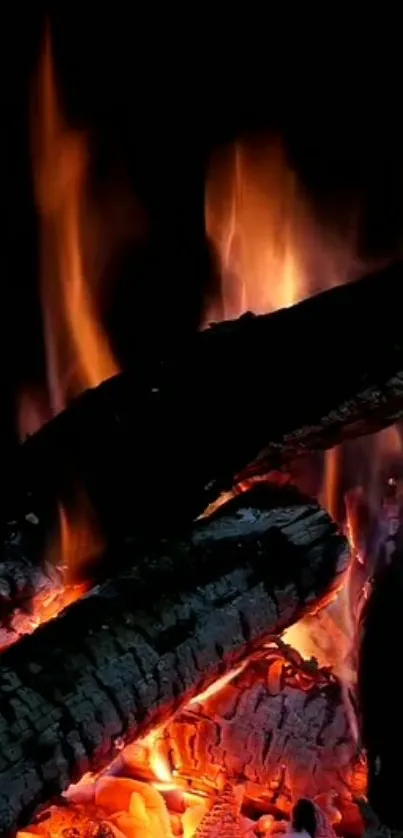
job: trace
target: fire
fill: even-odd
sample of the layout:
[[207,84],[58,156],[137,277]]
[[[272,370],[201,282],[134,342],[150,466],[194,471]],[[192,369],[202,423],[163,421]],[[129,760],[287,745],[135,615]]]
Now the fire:
[[100,555],[104,546],[95,515],[87,497],[83,491],[77,491],[74,504],[69,508],[65,505],[59,505],[59,527],[57,543],[57,553],[60,563],[65,569],[66,582],[71,582],[77,579],[81,573],[83,564]]
[[[68,127],[62,112],[55,77],[50,32],[47,28],[35,85],[31,118],[34,186],[40,224],[41,292],[47,372],[47,397],[38,390],[27,390],[20,395],[18,417],[20,440],[38,430],[46,421],[66,407],[69,401],[87,388],[95,386],[119,371],[102,325],[94,275],[90,275],[89,266],[96,262],[94,251],[99,249],[100,241],[94,241],[94,224],[89,224],[89,206],[87,182],[89,152],[87,136]],[[57,531],[48,547],[46,561],[63,572],[64,583],[34,598],[29,625],[24,621],[25,631],[31,631],[38,624],[52,618],[65,606],[81,596],[85,589],[78,577],[83,564],[101,552],[103,545],[93,511],[78,486],[72,503],[60,505]]]
[[293,304],[297,298],[304,295],[304,279],[299,264],[297,242],[300,208],[294,175],[287,167],[279,149],[275,149],[264,169],[250,155],[244,146],[237,144],[233,150],[229,165],[225,168],[213,164],[206,192],[206,227],[208,235],[218,252],[220,258],[222,278],[221,300],[222,310],[215,303],[208,312],[208,320],[232,318],[249,309],[257,313]]
[[166,754],[162,753],[157,747],[157,743],[159,735],[159,731],[152,731],[141,744],[148,750],[148,762],[150,769],[158,783],[170,786],[172,786],[173,780],[173,776]]
[[354,274],[357,268],[354,252],[354,226],[350,225],[346,242],[328,242],[323,231],[319,231],[302,189],[279,142],[271,142],[255,145],[239,142],[223,156],[218,154],[212,161],[206,189],[206,209],[205,214],[207,234],[218,255],[221,269],[221,286],[219,298],[211,301],[207,307],[205,322],[234,318],[248,310],[258,313],[265,313],[278,308],[287,307],[317,291],[344,281]]
[[33,155],[35,192],[41,227],[41,287],[49,392],[52,413],[58,413],[73,396],[115,374],[117,367],[100,321],[100,315],[94,295],[94,282],[90,283],[85,258],[85,235],[86,181],[88,162],[88,145],[86,135],[69,129],[64,120],[56,87],[50,34],[47,30],[38,74],[33,115]]
[[[397,428],[393,427],[371,438],[355,443],[345,450],[341,447],[328,452],[325,461],[322,501],[330,513],[343,525],[351,547],[351,561],[342,586],[333,602],[318,614],[307,617],[288,629],[283,636],[285,641],[297,649],[305,659],[315,657],[322,666],[330,666],[341,682],[352,731],[357,742],[359,738],[357,720],[351,697],[356,685],[356,675],[357,627],[361,610],[370,592],[372,575],[379,566],[379,561],[388,561],[388,544],[393,551],[393,538],[400,524],[401,499],[399,481],[389,475],[402,468],[403,452],[401,436]],[[356,467],[356,480],[346,491],[342,483],[346,481],[346,462],[351,456]],[[366,465],[361,474],[360,465],[363,461]]]
[[[331,245],[319,231],[297,178],[278,143],[259,149],[238,142],[225,164],[213,161],[206,192],[206,229],[221,262],[222,282],[220,299],[211,301],[206,312],[206,321],[236,317],[248,309],[260,313],[291,305],[307,295],[349,278],[355,266],[352,243]],[[36,429],[48,417],[62,410],[72,397],[115,373],[117,368],[100,321],[100,313],[86,268],[84,224],[88,151],[86,136],[67,127],[59,106],[54,75],[50,37],[47,32],[39,75],[34,136],[35,189],[41,224],[42,250],[42,292],[50,409],[39,408],[39,399],[23,396],[21,415],[22,434]],[[117,760],[127,776],[88,777],[65,795],[69,802],[65,807],[52,807],[47,820],[18,835],[91,835],[95,838],[175,838],[197,838],[213,819],[220,804],[219,794],[225,790],[228,822],[240,828],[240,802],[244,789],[228,785],[220,767],[210,786],[206,773],[203,791],[192,793],[187,779],[179,776],[164,748],[164,731],[157,730],[122,751]],[[354,582],[357,564],[365,567],[366,556],[361,547],[361,530],[354,501],[359,495],[350,493],[344,502],[344,523],[351,543],[351,565],[336,599],[319,613],[305,619],[285,632],[282,638],[305,658],[315,657],[318,664],[337,675],[345,692],[346,707],[355,674],[352,652],[355,627]],[[73,507],[60,506],[58,534],[49,546],[49,561],[65,568],[65,584],[60,594],[41,604],[37,623],[55,616],[62,607],[83,594],[86,587],[74,583],[82,561],[102,550],[102,542],[87,499],[79,494]],[[322,500],[331,515],[338,520],[343,489],[343,448],[328,452],[325,459]],[[217,701],[230,689],[229,680],[240,676],[248,662],[218,681],[185,708],[192,713],[192,706]],[[279,788],[276,803],[279,812],[289,813],[290,801],[281,796],[281,780],[288,767],[281,762],[271,784]],[[283,663],[271,671],[273,700],[280,694]],[[312,675],[303,670],[296,690],[310,681],[320,687],[320,673],[315,664]],[[270,833],[276,817],[265,813],[260,820],[261,834]],[[256,822],[249,821],[243,834],[256,834]],[[391,430],[392,443],[401,451],[400,436]],[[334,824],[342,815],[328,803]],[[351,727],[357,742],[355,715],[351,709]],[[214,507],[233,496],[232,491],[215,502]],[[289,475],[275,474],[272,479],[288,481]],[[247,483],[235,487],[234,492],[247,489]],[[384,456],[385,439],[378,445]]]
[[336,447],[326,452],[325,457],[325,461],[322,496],[321,500],[323,505],[336,521],[338,517],[338,507],[340,491],[341,467],[341,447]]
[[[244,688],[252,690],[254,700],[234,702],[236,684],[220,683],[220,689],[214,694],[202,694],[166,726],[153,731],[145,738],[123,749],[114,764],[98,775],[87,775],[65,793],[65,806],[51,806],[43,819],[30,828],[25,835],[65,835],[67,830],[74,829],[77,836],[141,838],[211,838],[217,834],[247,836],[276,833],[286,826],[286,821],[278,819],[278,810],[285,816],[290,812],[290,780],[302,789],[305,781],[301,773],[304,754],[292,740],[296,732],[303,737],[304,722],[299,716],[309,694],[314,708],[319,690],[329,703],[336,683],[328,671],[312,667],[302,661],[295,651],[278,641],[267,645],[267,657],[251,663],[251,670],[237,675],[245,680]],[[342,787],[344,796],[343,820],[338,806],[340,794],[324,785],[324,790],[313,797],[324,832],[332,824],[352,825],[355,835],[357,824],[353,804],[348,802],[348,779],[354,786],[354,793],[361,794],[365,784],[365,767],[355,760],[348,762],[342,748],[348,748],[351,759],[353,752],[342,726],[335,726],[336,719],[327,703],[327,719],[320,710],[319,725],[330,724],[332,743],[318,745],[318,754],[326,752],[334,771],[334,778]],[[261,714],[258,700],[266,702],[269,694],[274,704],[283,695],[283,714],[298,695],[293,713],[284,728],[285,738],[273,729],[272,777],[258,783],[259,771],[270,775],[267,753],[262,763],[254,760],[262,745],[256,738],[262,725],[267,731],[267,702]],[[234,725],[233,711],[245,714],[247,708],[256,715],[257,727],[249,729],[242,718],[238,729]],[[256,814],[253,820],[244,814],[255,800]],[[277,764],[281,752],[289,755],[290,765]],[[224,755],[224,764],[217,758],[221,749]],[[200,719],[200,730],[195,729],[196,717]],[[337,752],[334,762],[333,747]],[[312,719],[306,723],[309,730]],[[181,759],[187,750],[187,759]],[[265,801],[268,809],[261,808]],[[194,770],[189,769],[193,760]]]
[[[223,155],[216,155],[212,161],[206,189],[206,232],[218,256],[221,272],[221,285],[219,297],[208,302],[205,323],[236,317],[249,309],[258,314],[289,306],[310,295],[352,278],[358,266],[355,241],[355,224],[349,222],[343,241],[329,238],[317,223],[301,186],[280,142],[259,143],[238,142]],[[356,502],[361,492],[366,502],[379,512],[379,476],[386,459],[402,453],[401,437],[395,428],[378,435],[375,442],[360,442],[366,458],[372,461],[371,474],[360,483],[360,475],[356,475],[344,499],[346,451],[343,446],[328,451],[325,456],[322,490],[320,500],[333,518],[344,527],[351,545],[351,564],[341,589],[333,602],[316,615],[306,618],[286,631],[283,638],[307,659],[315,657],[322,666],[331,666],[343,683],[353,729],[357,735],[357,726],[349,695],[355,681],[354,645],[358,610],[364,596],[370,571],[366,562],[363,532]],[[368,448],[374,446],[373,454]]]
[[88,584],[85,580],[86,576],[83,566],[100,555],[104,545],[92,510],[84,493],[77,493],[75,505],[59,505],[58,518],[54,531],[50,533],[43,557],[44,576],[40,586],[35,592],[32,599],[27,599],[26,607],[17,608],[10,626],[0,626],[0,650],[4,649],[16,642],[25,634],[30,634],[42,624],[54,618],[65,608],[83,596],[88,589]]

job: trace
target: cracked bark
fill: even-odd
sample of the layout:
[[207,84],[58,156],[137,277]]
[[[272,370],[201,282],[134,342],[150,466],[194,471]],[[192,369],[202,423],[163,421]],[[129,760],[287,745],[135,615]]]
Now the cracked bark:
[[[403,277],[403,266],[398,264],[351,284],[328,291],[285,310],[258,317],[248,315],[236,321],[217,325],[189,339],[175,356],[148,370],[136,371],[136,377],[124,373],[85,393],[21,447],[10,479],[15,481],[15,493],[10,492],[8,517],[19,516],[22,507],[30,507],[41,517],[78,484],[84,488],[110,538],[133,532],[164,534],[195,519],[220,492],[231,488],[235,475],[243,473],[259,455],[272,468],[310,449],[326,449],[347,439],[372,432],[393,423],[403,413],[403,340],[400,319],[400,293]],[[317,360],[319,351],[326,360],[326,371],[321,375]],[[382,335],[376,342],[372,335]]]
[[215,680],[255,652],[269,635],[279,632],[311,608],[337,584],[348,563],[348,545],[326,512],[291,488],[258,487],[238,497],[209,519],[198,522],[185,542],[166,542],[163,550],[139,560],[134,567],[70,606],[65,612],[1,655],[0,710],[0,836],[6,835],[30,820],[35,810],[89,770],[95,770],[111,759],[123,742],[130,742],[171,717],[173,713]]

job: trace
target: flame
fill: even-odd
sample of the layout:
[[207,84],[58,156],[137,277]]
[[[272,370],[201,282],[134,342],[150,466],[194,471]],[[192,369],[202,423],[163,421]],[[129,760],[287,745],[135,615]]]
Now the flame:
[[59,504],[57,525],[54,532],[50,533],[49,540],[44,552],[43,565],[45,572],[41,586],[26,603],[26,607],[17,608],[12,618],[11,624],[0,627],[0,651],[16,643],[23,635],[32,633],[42,624],[54,618],[65,608],[83,596],[88,590],[88,583],[85,579],[85,566],[100,555],[104,546],[91,506],[83,492],[76,494],[76,503],[68,506]]
[[322,504],[336,522],[338,518],[338,511],[339,495],[341,476],[341,446],[338,446],[325,452],[325,465],[324,470],[322,496],[321,500]]
[[51,414],[43,394],[39,389],[27,388],[19,395],[17,405],[17,412],[18,434],[19,440],[23,441],[41,428],[43,424],[51,418]]
[[172,786],[173,779],[173,775],[166,755],[155,748],[156,736],[153,731],[147,740],[147,745],[149,749],[149,766],[155,777],[158,782]]
[[[89,387],[94,387],[117,372],[117,367],[101,323],[99,306],[95,296],[94,278],[86,270],[101,242],[94,240],[94,223],[89,225],[87,188],[88,144],[86,135],[68,128],[61,110],[55,78],[50,31],[47,27],[36,81],[32,106],[32,140],[34,187],[40,223],[41,289],[48,385],[48,397],[39,391],[25,389],[19,400],[19,434],[22,441],[66,406],[70,399]],[[33,598],[29,624],[23,620],[24,631],[31,631],[40,623],[52,618],[65,606],[83,594],[85,588],[77,579],[83,564],[100,553],[103,546],[93,511],[83,492],[78,489],[73,503],[59,505],[59,526],[47,549],[45,561],[61,570],[65,585],[55,584],[53,589]]]
[[57,616],[63,609],[83,596],[88,589],[88,583],[78,580],[83,563],[100,554],[104,545],[90,506],[83,492],[76,495],[76,505],[69,507],[59,504],[58,525],[55,532],[51,533],[44,557],[44,566],[59,567],[59,580],[51,584],[49,590],[34,596],[29,614],[19,620],[18,627],[18,634],[32,633],[40,624],[47,622]]
[[[206,321],[236,317],[248,309],[260,314],[291,305],[310,294],[347,280],[354,271],[354,236],[350,233],[345,242],[330,242],[319,230],[297,178],[279,141],[253,146],[244,142],[235,145],[225,159],[218,157],[213,159],[206,189],[206,231],[219,257],[222,279],[220,299],[211,301],[206,314]],[[341,450],[336,448],[326,454],[322,500],[329,513],[336,518],[341,474]],[[327,612],[323,639],[334,623],[332,648],[328,639],[325,654],[320,655],[322,664],[334,664],[339,671],[347,651],[349,634],[331,612]],[[311,621],[307,619],[290,628],[285,634],[286,640],[307,658],[319,651]],[[343,603],[339,609],[347,615],[347,606]]]
[[[384,553],[389,539],[398,530],[401,505],[398,480],[387,475],[396,469],[402,471],[403,453],[401,433],[397,427],[392,427],[371,438],[348,444],[349,448],[340,447],[327,452],[325,462],[322,501],[331,515],[343,525],[351,547],[351,559],[341,587],[332,603],[317,614],[305,618],[288,629],[283,635],[284,640],[294,648],[306,659],[315,657],[321,666],[330,666],[340,680],[352,733],[358,743],[359,734],[356,713],[351,701],[356,682],[357,662],[357,628],[361,610],[370,591],[370,580],[379,560],[378,550]],[[343,483],[346,479],[346,464],[351,459],[357,480],[364,478],[364,486],[359,482],[355,483],[343,493]],[[341,512],[344,504],[344,519],[340,520]],[[379,534],[374,537],[374,530]]]
[[104,541],[102,537],[91,505],[84,491],[76,491],[75,503],[70,506],[59,504],[59,529],[57,541],[52,550],[56,549],[59,563],[65,570],[66,582],[77,579],[82,569],[83,564],[100,555],[104,547]]
[[354,256],[354,230],[352,224],[345,242],[328,242],[324,234],[320,234],[295,173],[292,169],[279,142],[269,142],[259,146],[239,142],[224,155],[217,155],[213,158],[207,183],[205,219],[207,235],[218,255],[221,271],[221,286],[219,299],[210,300],[206,313],[206,323],[236,317],[247,310],[262,313],[289,306],[310,294],[346,280],[355,273],[357,266]]
[[[206,193],[206,229],[221,262],[222,280],[220,299],[211,300],[206,312],[206,321],[234,317],[249,309],[259,313],[294,304],[303,297],[348,278],[354,267],[351,243],[331,245],[321,236],[297,179],[279,143],[259,149],[238,142],[226,162],[213,161]],[[88,149],[85,136],[67,129],[59,109],[54,78],[50,39],[48,32],[42,58],[39,87],[40,99],[35,136],[35,185],[42,226],[43,300],[51,412],[59,412],[72,396],[114,374],[117,369],[99,321],[99,314],[84,267],[83,216]],[[163,749],[163,731],[157,729],[132,747],[133,767],[140,752],[150,776],[148,784],[125,777],[104,777],[80,790],[98,807],[94,821],[127,838],[170,838],[175,833],[193,837],[209,805],[205,797],[186,792]],[[351,565],[333,602],[317,614],[304,619],[283,634],[284,640],[306,658],[316,657],[320,665],[333,668],[344,686],[346,706],[355,673],[350,656],[355,628],[352,588],[356,562],[364,566],[366,557],[361,548],[361,526],[353,498],[358,499],[361,489],[358,485],[345,499],[345,524],[351,546]],[[73,579],[83,559],[103,547],[86,500],[81,497],[73,509],[60,506],[58,539],[50,547],[66,569],[66,580]],[[322,495],[322,502],[334,518],[338,520],[343,473],[343,448],[336,448],[326,454]],[[167,813],[166,796],[173,791],[187,808],[179,824],[184,833],[174,832],[175,816]],[[396,429],[388,432],[377,442],[379,458],[401,449],[401,439]],[[228,681],[241,672],[245,664],[217,681],[189,705],[210,699],[228,687]],[[34,400],[25,400],[23,412],[25,433],[39,423]],[[59,809],[64,829],[77,823],[68,814],[78,809],[73,795],[72,809]],[[65,597],[82,595],[84,589],[67,583]],[[357,740],[355,713],[351,710],[351,725]],[[129,748],[121,756],[126,766],[130,764]],[[218,500],[215,505],[234,495],[234,491]],[[59,825],[51,834],[63,832]]]
[[219,692],[238,675],[244,670],[247,665],[247,660],[239,666],[220,677],[208,687],[189,702],[189,707],[193,704],[200,703],[205,701]]
[[36,86],[35,107],[33,111],[33,151],[35,195],[41,223],[41,287],[49,392],[52,412],[56,413],[64,408],[68,400],[88,387],[94,386],[117,372],[117,367],[101,324],[93,288],[84,265],[84,212],[86,201],[85,191],[88,160],[88,147],[86,135],[67,128],[62,114],[56,87],[50,33],[47,29]]
[[[209,322],[238,316],[247,310],[263,313],[291,305],[311,294],[352,278],[359,267],[355,254],[355,224],[349,226],[344,241],[329,238],[318,226],[298,180],[279,142],[259,145],[238,141],[226,155],[216,155],[212,161],[206,189],[206,206],[205,217],[207,234],[218,255],[221,272],[220,297],[209,301],[206,309],[205,326]],[[364,561],[362,524],[352,505],[352,493],[347,494],[345,501],[345,519],[339,520],[343,513],[343,490],[346,449],[340,446],[326,453],[321,501],[335,520],[345,527],[351,546],[352,565],[334,601],[317,615],[306,618],[286,632],[285,639],[305,657],[316,657],[321,665],[333,667],[348,692],[355,678],[354,664],[351,658],[356,623],[352,593],[357,563],[363,565]],[[372,459],[371,474],[363,489],[366,500],[376,508],[375,487],[379,490],[381,464],[401,450],[401,434],[394,428],[381,433],[374,443],[360,442],[366,459]],[[205,511],[205,516],[234,494],[239,489],[222,496]],[[372,457],[368,444],[375,445],[375,453]],[[352,488],[356,494],[360,489],[357,482]]]

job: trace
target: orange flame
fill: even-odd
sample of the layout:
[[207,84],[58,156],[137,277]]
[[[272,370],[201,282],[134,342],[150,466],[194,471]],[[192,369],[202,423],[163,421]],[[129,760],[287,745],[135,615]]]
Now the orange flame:
[[41,221],[42,299],[49,388],[52,412],[59,412],[71,397],[113,375],[117,370],[107,339],[101,327],[99,315],[84,267],[84,255],[83,230],[88,149],[86,135],[67,129],[60,108],[55,81],[50,34],[47,30],[38,74],[33,123],[34,178],[36,199]]
[[[225,156],[216,156],[212,162],[206,190],[206,232],[219,258],[221,273],[220,298],[210,301],[206,313],[206,323],[238,316],[248,309],[258,314],[289,306],[312,294],[353,278],[361,266],[356,258],[355,225],[349,224],[344,238],[331,240],[319,226],[283,149],[278,142],[255,144],[243,142],[235,145]],[[316,656],[321,665],[330,665],[348,690],[354,678],[351,655],[355,629],[350,600],[350,572],[334,601],[317,615],[306,618],[290,628],[283,638],[305,657]],[[338,521],[343,464],[340,446],[326,453],[321,501],[334,519]],[[359,560],[357,523],[350,515],[347,528],[354,558]],[[397,444],[396,432],[388,431],[379,444],[382,448]],[[379,459],[375,483],[379,483]]]
[[213,159],[207,183],[205,216],[207,234],[219,257],[221,272],[221,299],[211,301],[206,313],[206,322],[236,317],[247,310],[262,313],[291,305],[310,294],[343,281],[355,272],[354,249],[350,230],[347,242],[328,242],[323,232],[318,236],[318,229],[296,176],[278,142],[258,146],[239,142],[224,158],[218,155]]
[[65,569],[66,581],[76,580],[83,564],[101,554],[104,544],[93,510],[85,493],[81,491],[76,494],[75,504],[70,509],[65,505],[59,505],[59,543],[57,548],[59,557],[59,562]]
[[323,480],[322,499],[321,497],[322,504],[332,517],[337,521],[338,513],[337,509],[340,493],[341,469],[341,447],[336,447],[325,452],[325,464]]
[[84,593],[87,586],[82,580],[82,571],[85,564],[101,554],[104,545],[94,513],[87,497],[83,491],[79,491],[76,495],[74,504],[66,505],[59,504],[59,515],[57,531],[51,535],[47,549],[45,559],[50,564],[57,565],[63,572],[63,578],[65,583],[64,596],[59,598],[60,607],[55,608],[54,614],[48,615],[44,614],[41,622],[45,622]]

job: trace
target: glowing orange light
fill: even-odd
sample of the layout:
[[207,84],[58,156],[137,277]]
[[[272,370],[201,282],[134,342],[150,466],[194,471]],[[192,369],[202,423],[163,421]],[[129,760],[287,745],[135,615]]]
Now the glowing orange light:
[[41,258],[42,300],[49,387],[52,412],[56,413],[65,407],[66,401],[86,388],[96,385],[116,372],[117,368],[101,323],[95,300],[94,291],[84,265],[84,210],[88,151],[86,135],[67,129],[61,112],[55,82],[50,34],[47,30],[39,70],[33,115],[33,154],[35,191],[41,224]]

